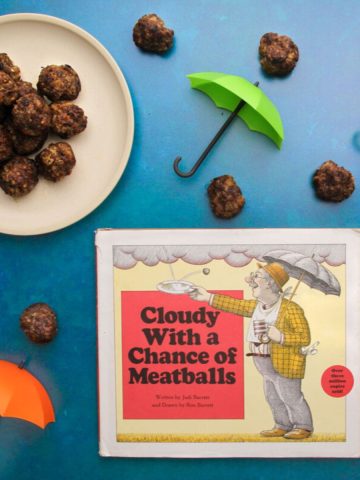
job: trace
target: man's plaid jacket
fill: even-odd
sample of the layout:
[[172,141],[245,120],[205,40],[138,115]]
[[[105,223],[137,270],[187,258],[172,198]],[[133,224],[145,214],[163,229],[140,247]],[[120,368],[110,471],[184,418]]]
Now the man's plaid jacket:
[[[305,357],[300,351],[300,347],[310,345],[310,335],[309,326],[301,307],[294,302],[284,299],[283,298],[277,319],[274,325],[283,335],[283,344],[271,342],[271,358],[274,369],[281,375],[288,378],[303,378],[305,371]],[[251,318],[257,304],[257,300],[242,300],[223,295],[215,294],[212,299],[211,306],[216,309]]]

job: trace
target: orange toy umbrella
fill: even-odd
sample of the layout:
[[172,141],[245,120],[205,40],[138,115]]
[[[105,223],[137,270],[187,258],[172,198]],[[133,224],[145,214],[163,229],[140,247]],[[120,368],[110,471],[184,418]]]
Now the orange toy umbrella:
[[45,389],[39,381],[31,374],[20,366],[4,360],[0,360],[0,416],[19,418],[31,422],[44,429],[48,423],[55,421],[55,417],[52,403]]

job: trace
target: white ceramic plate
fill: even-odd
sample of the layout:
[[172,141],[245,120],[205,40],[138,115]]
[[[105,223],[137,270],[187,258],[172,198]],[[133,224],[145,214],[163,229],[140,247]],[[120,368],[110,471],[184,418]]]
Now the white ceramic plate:
[[[133,140],[134,122],[133,108],[127,84],[121,71],[107,50],[92,36],[78,27],[58,18],[34,14],[15,14],[0,17],[0,50],[8,54],[15,64],[20,67],[23,79],[36,85],[41,68],[50,64],[69,64],[78,72],[83,88],[74,102],[83,108],[88,118],[88,126],[84,132],[68,140],[74,151],[77,163],[71,175],[56,184],[42,179],[31,193],[22,198],[15,200],[0,191],[0,232],[19,235],[29,235],[51,232],[67,226],[81,219],[95,209],[111,192],[119,180],[127,164]],[[58,137],[50,136],[48,142],[62,140]]]
[[188,293],[194,290],[195,286],[193,283],[187,281],[181,280],[169,280],[161,282],[157,285],[157,289],[163,292],[171,294],[183,294]]

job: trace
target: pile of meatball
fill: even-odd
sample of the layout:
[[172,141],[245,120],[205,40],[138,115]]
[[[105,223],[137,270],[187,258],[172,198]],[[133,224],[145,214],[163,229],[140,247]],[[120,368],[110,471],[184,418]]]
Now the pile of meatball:
[[[63,139],[68,139],[82,132],[87,127],[87,118],[82,108],[71,102],[79,96],[81,85],[79,77],[75,70],[69,65],[50,65],[41,69],[36,88],[30,83],[22,79],[19,67],[15,65],[6,53],[0,53],[0,187],[7,194],[16,198],[21,197],[31,192],[37,184],[41,175],[49,181],[57,182],[70,174],[76,163],[75,155],[69,143],[62,141],[50,144],[43,148],[50,132]],[[28,156],[36,154],[33,159]]]

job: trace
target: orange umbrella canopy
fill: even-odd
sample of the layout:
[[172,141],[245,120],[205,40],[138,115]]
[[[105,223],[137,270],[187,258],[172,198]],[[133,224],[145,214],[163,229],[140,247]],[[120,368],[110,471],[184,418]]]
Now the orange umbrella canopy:
[[55,421],[55,417],[53,407],[50,399],[45,389],[42,385],[34,376],[24,369],[13,363],[4,360],[0,360],[0,416],[19,418],[31,422],[44,429],[48,423]]

